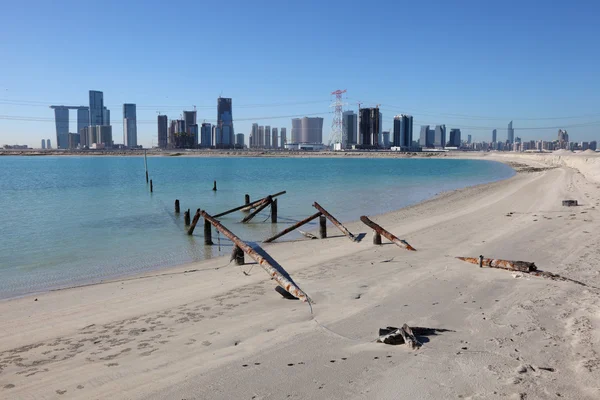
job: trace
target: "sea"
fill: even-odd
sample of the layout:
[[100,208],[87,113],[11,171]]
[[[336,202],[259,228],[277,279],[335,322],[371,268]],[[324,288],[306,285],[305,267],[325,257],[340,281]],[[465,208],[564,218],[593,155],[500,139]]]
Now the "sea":
[[[239,222],[247,214],[236,212],[223,217],[219,220],[243,240],[259,243],[267,237],[316,212],[312,205],[316,201],[342,222],[356,220],[362,215],[377,215],[420,202],[445,191],[506,179],[515,174],[514,170],[504,164],[482,160],[406,158],[399,159],[335,158],[255,158],[147,157],[149,175],[153,182],[153,194],[146,182],[144,157],[43,156],[39,157],[2,156],[0,160],[0,300],[54,289],[94,283],[229,254],[233,243],[213,231],[213,246],[204,246],[202,224],[191,237],[185,233],[183,212],[189,208],[192,216],[199,207],[212,215],[244,204],[244,195],[249,194],[252,201],[285,190],[286,194],[278,197],[278,224],[271,224],[268,207],[249,224]],[[180,200],[181,214],[174,214],[174,201]],[[314,221],[302,230],[316,230],[318,222]],[[295,232],[279,240],[295,239],[299,234]],[[217,191],[213,191],[213,181],[217,181]]]

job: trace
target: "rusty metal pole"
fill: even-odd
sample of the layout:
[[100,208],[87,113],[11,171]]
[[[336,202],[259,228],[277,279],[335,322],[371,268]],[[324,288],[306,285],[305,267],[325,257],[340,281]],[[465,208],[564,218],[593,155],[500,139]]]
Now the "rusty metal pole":
[[190,213],[189,208],[188,210],[184,212],[184,222],[185,226],[189,226],[190,224]]
[[479,267],[482,268],[483,268],[483,255],[480,255],[479,258]]
[[150,183],[150,192],[153,193],[153,182],[151,178]]
[[[234,212],[240,210],[247,208],[253,208],[262,203],[266,198],[267,197],[260,199],[250,203],[247,205],[243,205],[226,211],[216,215],[212,217],[214,218],[218,218],[223,216]],[[286,193],[286,191],[282,191],[275,194],[271,195],[272,198],[282,195]]]
[[250,203],[250,198],[249,194],[245,194],[245,205],[249,205]]
[[175,209],[175,213],[178,214],[180,213],[180,203],[178,199],[175,200],[175,206],[174,204]]
[[187,233],[189,234],[187,235],[192,235],[195,229],[197,223],[200,217],[200,209],[197,209],[197,211],[189,228]]
[[212,238],[212,231],[210,222],[205,219],[204,222],[204,241],[205,245],[213,245]]
[[242,249],[239,246],[235,245],[233,249],[231,259],[234,260],[236,265],[243,265],[245,264],[244,253]]
[[322,207],[316,202],[314,202],[313,206],[329,219],[338,229],[347,236],[350,240],[355,242],[356,240],[355,236],[351,233],[334,217],[330,214]]
[[[515,271],[526,272],[532,272],[537,270],[537,268],[533,262],[519,261],[515,261],[498,259],[482,258],[481,261],[481,265],[487,267],[503,269]],[[480,263],[480,258],[466,257],[455,257],[458,259],[477,265]]]
[[271,196],[266,196],[268,197],[264,199],[262,204],[256,208],[256,210],[252,212],[252,213],[248,215],[240,222],[245,223],[246,223],[250,221],[252,219],[260,212],[265,208],[271,204],[273,200]]
[[311,221],[316,218],[320,217],[322,215],[321,212],[317,212],[317,213],[287,228],[273,236],[263,241],[263,243],[267,243],[271,242],[284,235],[290,232]]
[[321,214],[319,218],[319,235],[320,239],[324,239],[327,238],[327,228],[326,224],[327,218]]
[[216,179],[213,184],[213,189],[211,190],[216,191],[217,191],[217,184]]
[[277,219],[278,217],[277,212],[278,214],[277,205],[277,201],[276,199],[271,202],[271,223],[277,223]]
[[299,299],[305,302],[309,301],[308,296],[292,282],[284,276],[276,269],[264,258],[251,247],[240,239],[220,223],[204,211],[200,214],[213,225],[218,230],[231,240],[262,267],[275,281],[289,293]]
[[381,245],[382,243],[381,235],[377,232],[378,231],[373,230],[373,244],[376,245]]
[[360,219],[361,221],[375,231],[400,247],[407,249],[407,250],[416,251],[413,247],[404,240],[400,239],[369,219],[369,218],[365,216],[361,216]]

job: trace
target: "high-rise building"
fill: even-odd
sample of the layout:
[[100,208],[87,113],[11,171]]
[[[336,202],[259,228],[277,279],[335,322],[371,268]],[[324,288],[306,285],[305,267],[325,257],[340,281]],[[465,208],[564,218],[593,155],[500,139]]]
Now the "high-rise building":
[[382,134],[383,132],[382,126],[383,128],[383,115],[380,110],[379,115],[379,125],[378,140],[378,144],[380,148],[383,142],[383,138]]
[[236,147],[243,148],[244,146],[244,135],[243,133],[239,133],[237,134],[236,135],[236,144],[235,142]]
[[186,127],[197,124],[197,112],[195,111],[183,111],[183,120],[185,121]]
[[187,134],[187,146],[189,146],[185,148],[198,148],[199,130],[199,128],[197,124],[193,124],[191,125],[186,125]]
[[270,148],[271,146],[271,127],[269,126],[265,126],[265,136],[264,134],[265,140],[264,147],[266,148]]
[[597,150],[597,141],[590,141],[589,145],[589,149],[595,151]]
[[382,147],[386,149],[389,149],[391,143],[390,142],[390,132],[388,131],[383,131],[382,134]]
[[110,120],[111,122],[110,115],[110,110],[105,107],[104,106],[102,115],[103,117],[103,125],[107,126],[111,125]]
[[254,148],[258,147],[258,133],[259,127],[257,123],[253,123],[249,140],[249,148]]
[[78,133],[69,133],[68,136],[68,148],[71,149],[76,149],[79,147],[80,143],[80,134]]
[[342,116],[343,120],[344,130],[345,128],[346,140],[347,146],[350,147],[357,144],[357,138],[358,134],[357,130],[358,126],[357,121],[357,114],[352,111],[345,111]]
[[216,125],[212,125],[211,128],[211,141],[212,147],[214,147],[216,146],[217,134],[217,127]]
[[274,127],[272,130],[271,135],[272,133],[272,138],[271,147],[275,149],[279,148],[278,143],[278,128]]
[[508,123],[507,134],[507,139],[510,144],[514,143],[514,136],[513,121],[510,121],[509,125]]
[[359,127],[359,145],[363,147],[379,147],[380,116],[379,108],[363,108],[359,110],[359,119],[358,123]]
[[88,145],[91,146],[94,144],[101,144],[107,147],[112,147],[113,142],[112,137],[112,126],[98,125],[94,126],[88,127]]
[[69,119],[69,108],[64,106],[50,106],[54,109],[55,115],[56,137],[57,148],[62,149],[68,149]]
[[127,103],[123,105],[123,143],[125,146],[130,148],[137,147],[137,128],[136,105],[134,104]]
[[286,128],[284,126],[280,131],[280,147],[283,148],[287,142],[286,132]]
[[394,117],[393,136],[392,142],[393,146],[408,149],[412,147],[413,135],[413,117],[410,115],[405,115],[401,114]]
[[259,126],[258,129],[258,139],[256,144],[257,144],[256,148],[264,148],[265,134],[265,130],[264,126]]
[[434,147],[439,148],[445,148],[446,142],[446,126],[444,125],[438,125],[435,127],[434,140]]
[[559,128],[558,135],[559,148],[564,149],[568,148],[569,138],[569,136],[566,130],[560,129]]
[[433,148],[434,146],[435,132],[432,128],[431,130],[429,125],[422,125],[421,128],[420,134],[419,145],[424,148]]
[[51,140],[49,139],[47,139],[46,144],[46,148],[48,149],[52,149]]
[[232,99],[219,97],[217,107],[218,114],[217,119],[216,139],[215,146],[223,148],[233,147],[235,138],[234,135],[234,130],[232,112]]
[[103,114],[103,110],[105,109],[103,101],[103,92],[99,91],[89,90],[89,111],[90,115],[89,120],[89,125],[92,126],[102,125],[104,122]]
[[89,107],[81,107],[77,108],[77,131],[78,133],[84,128],[90,125],[90,120]]
[[166,149],[168,144],[168,117],[165,115],[158,115],[157,120],[158,147],[162,149]]
[[41,142],[41,149],[46,149],[46,143],[45,139],[42,139]]
[[455,147],[459,148],[461,145],[461,130],[459,129],[451,129],[450,132],[448,144],[449,147]]
[[495,129],[493,129],[492,134],[492,143],[493,143],[497,142],[497,130]]
[[200,136],[200,147],[203,148],[210,148],[212,145],[212,127],[210,123],[202,123],[201,127]]
[[304,117],[302,118],[296,118],[292,119],[291,143],[301,143],[322,144],[323,130],[323,118],[317,117]]
[[167,143],[167,147],[171,149],[176,147],[176,142],[177,124],[177,120],[171,120],[169,124],[168,135]]
[[467,144],[471,144],[472,142],[472,136],[470,135],[468,135]]

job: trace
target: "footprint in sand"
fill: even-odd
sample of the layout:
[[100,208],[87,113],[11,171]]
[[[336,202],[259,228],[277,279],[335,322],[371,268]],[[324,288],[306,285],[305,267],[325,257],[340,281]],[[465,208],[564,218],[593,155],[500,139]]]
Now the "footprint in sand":
[[56,393],[60,395],[62,395],[66,393],[68,391],[66,390],[56,390]]
[[13,384],[6,384],[5,386],[4,384],[4,389],[11,389],[15,387],[15,385]]

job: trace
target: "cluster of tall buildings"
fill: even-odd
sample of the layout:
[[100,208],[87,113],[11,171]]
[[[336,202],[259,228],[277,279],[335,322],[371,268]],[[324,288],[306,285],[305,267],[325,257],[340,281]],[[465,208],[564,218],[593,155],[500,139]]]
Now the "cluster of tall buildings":
[[[89,90],[89,106],[76,106],[54,105],[49,107],[55,111],[56,138],[57,148],[62,149],[91,148],[109,148],[114,146],[110,111],[104,104],[103,91]],[[135,104],[123,104],[123,142],[125,147],[133,148],[138,147],[137,140],[137,121]],[[69,110],[77,110],[77,132],[70,132]]]
[[283,127],[281,128],[266,126],[261,126],[257,123],[253,123],[251,129],[249,136],[249,140],[248,147],[255,149],[283,149],[287,141],[287,129]]

